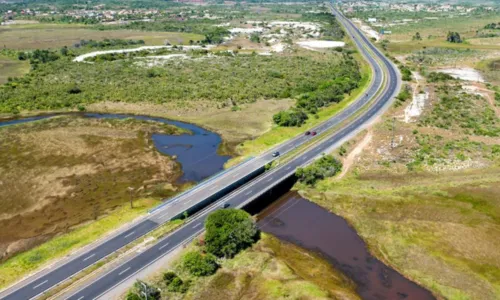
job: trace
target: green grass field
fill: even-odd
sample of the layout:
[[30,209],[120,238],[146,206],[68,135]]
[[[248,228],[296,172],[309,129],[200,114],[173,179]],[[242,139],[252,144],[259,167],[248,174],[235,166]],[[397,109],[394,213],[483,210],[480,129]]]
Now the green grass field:
[[0,55],[0,84],[6,83],[9,77],[19,77],[25,74],[30,71],[30,64],[26,61],[20,61],[16,59],[5,56]]
[[0,33],[0,46],[12,49],[31,49],[60,48],[64,46],[71,46],[81,40],[102,40],[106,38],[113,39],[125,39],[144,40],[147,45],[164,45],[166,40],[173,44],[188,44],[190,40],[197,41],[203,39],[203,35],[189,33],[167,32],[146,32],[131,30],[110,30],[100,31],[88,26],[80,25],[58,24],[31,24],[27,25],[20,25],[2,26]]

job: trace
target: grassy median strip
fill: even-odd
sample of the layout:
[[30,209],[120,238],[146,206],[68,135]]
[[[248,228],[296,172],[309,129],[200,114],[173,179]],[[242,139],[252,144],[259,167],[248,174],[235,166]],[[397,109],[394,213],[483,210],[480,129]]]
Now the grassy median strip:
[[153,199],[142,199],[134,202],[134,208],[130,209],[129,205],[124,205],[107,216],[103,218],[86,225],[81,226],[70,232],[56,237],[39,246],[10,258],[0,266],[0,288],[4,288],[43,266],[53,260],[67,255],[74,250],[89,244],[97,240],[112,230],[118,228],[140,216],[145,214],[150,209],[161,202]]

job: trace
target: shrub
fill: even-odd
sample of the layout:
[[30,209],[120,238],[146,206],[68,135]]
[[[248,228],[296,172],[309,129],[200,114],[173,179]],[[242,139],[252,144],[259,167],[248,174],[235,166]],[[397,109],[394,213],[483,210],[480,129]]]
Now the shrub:
[[449,31],[447,37],[447,41],[451,43],[461,43],[464,41],[461,38],[459,33],[457,32],[453,32]]
[[[139,280],[136,280],[138,281],[134,284],[134,288],[136,292],[128,293],[131,294],[142,295],[146,295],[147,299],[161,299],[161,294],[159,290],[155,287],[144,282]],[[129,295],[134,299],[138,299],[133,296],[134,295]],[[128,296],[127,294],[127,298],[128,300]],[[141,299],[142,297],[138,298]]]
[[174,279],[178,277],[176,273],[171,271],[169,271],[165,273],[164,272],[163,277],[164,283],[168,286]]
[[454,78],[450,75],[445,73],[439,72],[432,72],[428,74],[427,78],[428,82],[433,82],[444,81],[453,80]]
[[342,168],[342,163],[330,155],[325,155],[310,165],[304,168],[298,168],[295,175],[296,175],[300,182],[302,182],[308,185],[313,185],[319,180],[336,175]]
[[224,257],[231,258],[233,257],[242,250],[252,245],[258,238],[259,233],[255,223],[249,214],[242,210],[232,209],[225,209],[223,210],[219,210],[209,215],[205,223],[206,235],[205,239],[207,251],[218,257]]
[[193,251],[186,254],[183,259],[183,267],[190,273],[195,276],[208,276],[214,274],[217,270],[219,266],[214,255],[210,254],[204,255],[196,251]]
[[301,126],[308,118],[307,114],[301,110],[288,110],[286,111],[281,111],[276,114],[273,116],[273,120],[277,125],[286,127]]

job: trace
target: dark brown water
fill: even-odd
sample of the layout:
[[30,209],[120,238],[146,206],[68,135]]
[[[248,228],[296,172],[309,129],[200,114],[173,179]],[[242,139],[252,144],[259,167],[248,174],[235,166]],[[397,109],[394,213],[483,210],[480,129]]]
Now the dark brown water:
[[262,231],[273,234],[279,238],[320,254],[357,284],[357,292],[364,299],[413,299],[417,300],[436,299],[430,292],[409,280],[394,270],[388,267],[369,253],[364,242],[343,218],[333,214],[313,203],[304,199],[294,192],[289,192],[259,214],[259,220],[258,224]]

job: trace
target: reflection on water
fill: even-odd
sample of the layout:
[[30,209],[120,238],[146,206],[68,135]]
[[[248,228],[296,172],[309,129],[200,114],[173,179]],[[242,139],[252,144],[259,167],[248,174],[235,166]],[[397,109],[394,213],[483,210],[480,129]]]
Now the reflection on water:
[[[117,119],[134,118],[140,120],[151,120],[172,125],[189,130],[191,134],[174,135],[160,134],[153,134],[152,139],[157,150],[164,154],[171,156],[175,156],[177,161],[182,165],[183,176],[179,179],[180,183],[192,181],[198,182],[222,170],[224,164],[231,157],[219,155],[217,151],[222,141],[221,137],[217,134],[192,124],[155,117],[115,114],[83,113],[85,114],[68,114],[78,117],[82,116],[90,118],[108,118]],[[0,121],[0,127],[10,125],[25,123],[57,116],[55,114]]]
[[258,223],[262,231],[270,233],[283,240],[289,241],[302,247],[320,253],[335,267],[343,272],[357,284],[357,291],[363,299],[416,299],[420,300],[435,299],[431,293],[425,289],[405,278],[400,274],[369,254],[363,241],[344,219],[331,213],[317,205],[300,197],[297,193],[289,192],[260,214]]

